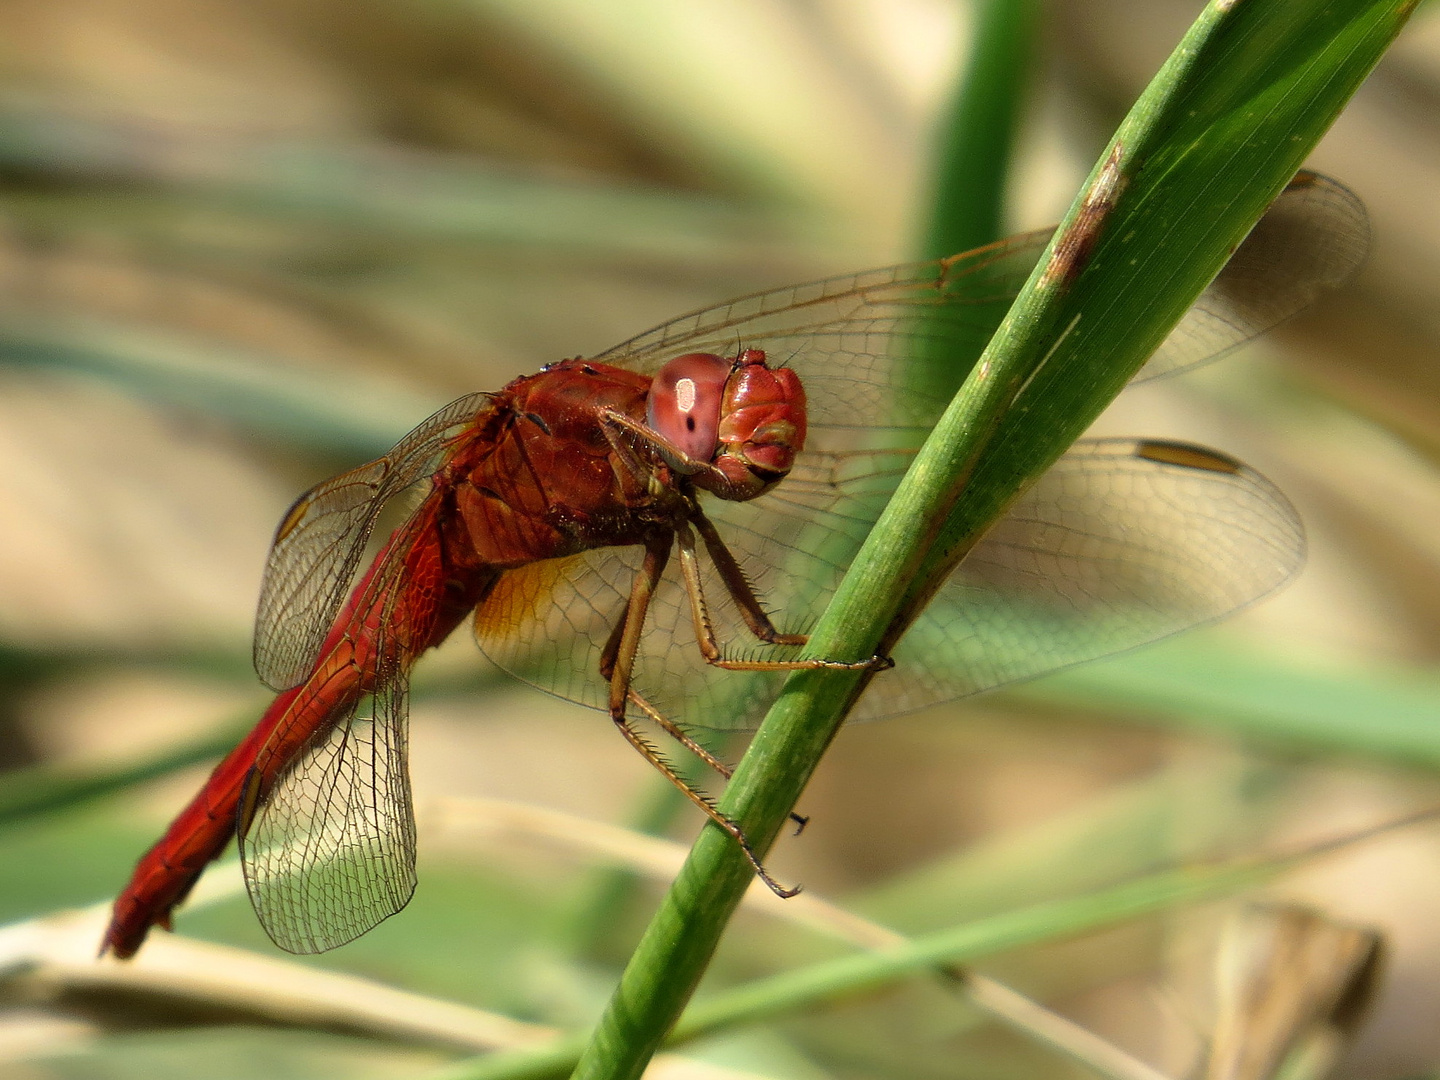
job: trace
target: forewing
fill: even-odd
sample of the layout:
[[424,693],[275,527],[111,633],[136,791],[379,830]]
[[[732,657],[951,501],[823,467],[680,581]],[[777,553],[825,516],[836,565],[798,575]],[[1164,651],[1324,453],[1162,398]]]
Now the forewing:
[[[268,762],[283,741],[272,737],[251,775],[253,814],[247,822],[242,808],[240,851],[247,889],[258,918],[274,942],[286,951],[305,954],[322,952],[351,941],[406,905],[415,889],[415,827],[408,772],[408,671],[388,634],[401,593],[405,543],[392,543],[390,557],[371,579],[361,603],[367,610],[379,605],[372,690],[319,731],[288,762]],[[300,692],[325,693],[324,684]],[[274,772],[264,785],[259,778]]]
[[1304,172],[1297,175],[1261,218],[1234,255],[1135,378],[1136,382],[1169,375],[1209,362],[1265,332],[1313,304],[1325,292],[1339,287],[1353,278],[1363,264],[1369,248],[1369,224],[1363,203],[1343,185],[1314,173]]
[[459,398],[414,429],[384,457],[326,481],[300,497],[283,518],[269,554],[257,612],[254,645],[254,665],[262,680],[278,692],[297,685],[310,673],[322,645],[354,582],[376,521],[387,502],[437,469],[447,444],[490,402],[490,395],[478,393]]
[[[1297,521],[1284,498],[1251,470],[1207,468],[1198,453],[1188,466],[1148,459],[1132,443],[1089,444],[1064,458],[982,542],[900,647],[914,661],[879,679],[860,710],[875,715],[904,711],[1128,648],[1222,615],[1273,589],[1297,567],[1303,545]],[[907,455],[868,449],[864,428],[925,428],[940,414],[948,395],[910,380],[911,360],[946,355],[962,371],[978,356],[1048,242],[1049,230],[1023,235],[945,260],[900,266],[761,293],[675,319],[595,358],[648,372],[682,352],[761,348],[802,375],[813,437],[792,472],[773,492],[750,502],[707,501],[705,506],[783,631],[812,626],[905,468]],[[1335,182],[1303,172],[1292,182],[1139,376],[1146,379],[1196,366],[1262,333],[1354,275],[1368,246],[1368,228],[1360,201]],[[607,692],[598,672],[601,646],[623,611],[639,561],[639,550],[608,549],[508,574],[476,621],[481,647],[503,667],[560,696],[603,708]],[[636,663],[634,686],[666,714],[694,727],[748,727],[757,720],[784,676],[719,672],[700,659],[678,570],[672,561],[655,593]],[[796,651],[755,644],[711,568],[705,587],[719,636],[732,656],[788,658]],[[1040,569],[1025,569],[1020,553],[1060,575],[1049,585]]]
[[857,707],[857,718],[890,715],[979,692],[1120,652],[1228,615],[1279,588],[1297,572],[1304,559],[1304,530],[1292,506],[1273,485],[1249,468],[1212,451],[1184,444],[1130,440],[1080,442],[1011,507],[960,565],[896,648],[896,671],[880,675]]
[[[1047,244],[1053,230],[1040,230],[938,261],[902,265],[759,293],[683,316],[609,349],[594,359],[649,372],[684,351],[706,351],[733,356],[739,347],[765,349],[773,363],[794,367],[805,385],[812,429],[868,427],[929,428],[944,408],[954,385],[917,381],[915,360],[942,364],[963,375],[984,348]],[[1138,376],[1141,381],[1198,366],[1262,334],[1353,277],[1368,251],[1369,230],[1363,204],[1340,183],[1304,171],[1286,188]]]
[[911,358],[937,347],[962,373],[979,354],[1032,269],[1053,229],[1024,234],[944,260],[900,265],[755,294],[675,319],[593,358],[650,373],[676,355],[694,350],[734,356],[739,348],[765,349],[772,364],[794,367],[804,383],[811,427],[929,427],[946,404],[946,394],[911,382],[905,375]]

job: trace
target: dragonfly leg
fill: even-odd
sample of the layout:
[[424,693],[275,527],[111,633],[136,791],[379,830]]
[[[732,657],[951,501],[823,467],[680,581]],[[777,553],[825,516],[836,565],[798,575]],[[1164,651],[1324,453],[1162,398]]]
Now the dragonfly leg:
[[624,611],[613,627],[602,650],[599,664],[601,676],[608,681],[612,680],[626,625],[629,607]]
[[710,462],[693,457],[657,431],[619,412],[608,410],[604,413],[604,430],[611,445],[625,462],[627,468],[636,476],[644,478],[653,468],[645,465],[633,445],[627,444],[621,433],[625,433],[663,457],[667,464],[682,476],[693,477],[708,473],[713,479],[714,491],[730,487],[731,481]]
[[635,575],[629,600],[620,622],[611,633],[601,657],[602,672],[609,681],[608,707],[612,716],[624,718],[633,668],[650,601],[666,567],[674,540],[673,535],[667,532],[657,532],[647,539],[641,567]]
[[697,505],[693,520],[707,551],[750,631],[760,641],[771,644],[805,645],[809,635],[779,633],[760,603],[742,569],[714,525]]
[[633,446],[626,444],[620,433],[625,432],[636,440],[671,459],[674,466],[682,475],[692,476],[711,468],[710,463],[693,458],[657,431],[615,410],[606,410],[603,415],[603,426],[610,445],[637,468],[637,474],[643,473],[644,469]]
[[[630,702],[640,709],[653,723],[721,776],[728,781],[733,773],[733,768],[717,758],[706,748],[657,709],[631,687],[628,694]],[[810,819],[806,816],[791,812],[788,817],[796,826],[796,836],[807,826]]]
[[[737,842],[759,878],[777,895],[787,898],[799,892],[798,888],[788,889],[778,883],[765,869],[740,826],[722,812],[710,796],[689,784],[660,752],[628,721],[627,708],[632,701],[637,701],[649,716],[656,717],[660,715],[631,690],[630,683],[634,662],[650,599],[664,571],[674,539],[670,533],[659,533],[647,543],[641,569],[636,573],[609,679],[609,710],[613,721],[627,741],[691,801]],[[730,770],[667,720],[661,726],[728,779]]]
[[633,747],[693,803],[738,844],[756,874],[773,893],[785,900],[796,895],[802,890],[799,886],[785,887],[773,878],[765,868],[740,826],[720,810],[711,796],[691,786],[650,742],[622,717],[614,717],[617,727]]
[[[736,660],[724,656],[717,640],[706,601],[692,532],[687,523],[681,523],[676,532],[683,574],[698,645],[707,663],[725,670],[766,671],[826,669],[837,670],[886,670],[894,665],[889,657],[873,656],[863,661],[849,662],[817,657],[791,660]],[[809,636],[781,634],[775,628],[761,606],[741,568],[713,526],[698,509],[692,517],[705,542],[707,550],[748,627],[759,640],[768,644],[804,645]]]
[[636,691],[632,688],[628,690],[628,700],[637,707],[658,727],[707,765],[724,779],[729,780],[733,773],[733,767],[717,758],[708,749],[698,742],[687,732],[665,716]]

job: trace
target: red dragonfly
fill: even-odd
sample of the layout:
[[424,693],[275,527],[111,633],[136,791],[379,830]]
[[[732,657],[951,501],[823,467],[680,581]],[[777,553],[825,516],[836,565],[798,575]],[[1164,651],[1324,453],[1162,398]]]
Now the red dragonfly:
[[[729,776],[686,732],[692,728],[746,729],[759,721],[786,670],[831,663],[799,656],[805,636],[904,470],[909,453],[882,447],[916,443],[947,402],[909,377],[909,358],[939,341],[960,366],[977,356],[1047,244],[1044,230],[955,256],[760,293],[679,318],[591,358],[560,361],[493,394],[469,394],[434,414],[384,457],[316,486],[280,522],[265,574],[255,633],[255,668],[279,696],[137,867],[115,910],[101,950],[133,956],[152,925],[162,925],[235,833],[255,912],[277,946],[307,954],[349,942],[407,904],[415,886],[415,832],[406,760],[407,683],[413,662],[472,614],[480,648],[499,665],[548,692],[608,711],[624,736],[738,840],[766,880],[741,831],[679,778],[635,723],[651,722]],[[1111,439],[1078,443],[991,528],[897,647],[894,672],[877,679],[855,714],[893,715],[1118,652],[1233,612],[1288,581],[1303,560],[1303,530],[1289,502],[1256,472],[1217,452],[1178,443]],[[1138,376],[1141,380],[1195,366],[1257,335],[1350,278],[1365,255],[1368,232],[1361,203],[1338,183],[1301,173]],[[361,575],[366,546],[384,506],[416,488],[423,497]],[[788,633],[773,624],[766,608],[784,613]]]

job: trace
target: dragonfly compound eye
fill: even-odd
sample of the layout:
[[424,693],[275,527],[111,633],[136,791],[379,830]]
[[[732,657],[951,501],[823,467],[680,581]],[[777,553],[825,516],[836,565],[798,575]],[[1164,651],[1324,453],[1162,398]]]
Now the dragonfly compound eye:
[[709,463],[716,453],[722,401],[732,364],[718,355],[705,353],[692,353],[679,356],[666,363],[653,379],[647,405],[647,425],[693,459]]

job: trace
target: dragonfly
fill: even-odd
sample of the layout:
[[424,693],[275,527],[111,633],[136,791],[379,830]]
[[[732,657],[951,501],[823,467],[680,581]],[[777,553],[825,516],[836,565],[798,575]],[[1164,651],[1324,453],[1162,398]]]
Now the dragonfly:
[[[1154,439],[1081,440],[1011,505],[955,569],[889,656],[848,664],[804,655],[805,638],[924,436],[946,405],[946,395],[913,376],[914,356],[940,343],[959,366],[977,357],[1049,242],[1045,229],[950,257],[765,291],[680,317],[594,356],[556,362],[493,393],[467,394],[425,420],[383,457],[315,486],[283,515],[268,558],[257,615],[253,661],[276,699],[139,863],[116,903],[101,951],[132,957],[153,925],[165,927],[202,872],[236,835],[251,903],[271,939],[288,952],[317,953],[351,941],[406,905],[415,887],[416,832],[407,766],[407,695],[413,663],[469,619],[481,650],[500,667],[550,693],[608,712],[622,735],[742,846],[758,874],[781,895],[740,829],[669,763],[650,732],[661,731],[728,778],[729,770],[692,732],[753,729],[789,671],[809,667],[890,667],[863,694],[851,718],[900,714],[1119,652],[1225,616],[1280,588],[1304,561],[1304,529],[1287,499],[1256,471],[1213,449]],[[1339,183],[1303,172],[1285,189],[1194,306],[1136,376],[1137,382],[1195,367],[1251,340],[1352,278],[1365,256],[1369,232],[1362,203]],[[405,496],[418,501],[365,567],[381,512]]]

